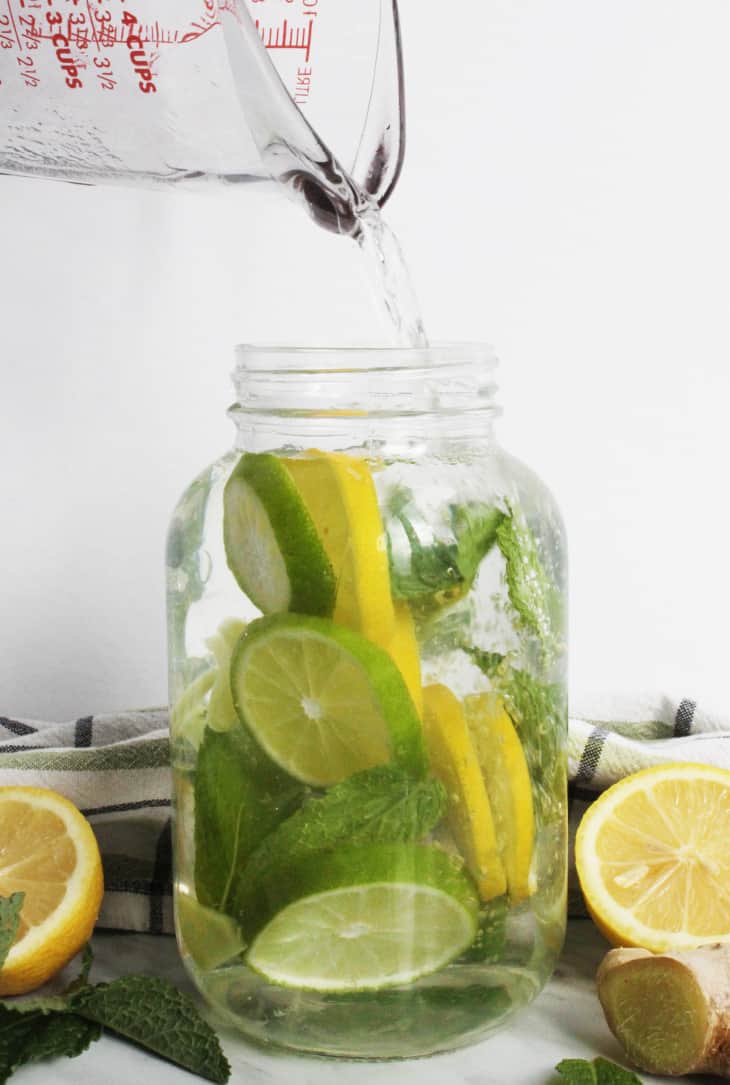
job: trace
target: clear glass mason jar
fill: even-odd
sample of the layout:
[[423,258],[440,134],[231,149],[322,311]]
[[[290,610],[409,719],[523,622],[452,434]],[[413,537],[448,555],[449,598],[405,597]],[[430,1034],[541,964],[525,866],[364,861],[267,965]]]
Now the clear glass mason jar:
[[565,539],[559,513],[541,481],[494,442],[494,356],[479,345],[447,345],[424,349],[239,349],[235,375],[237,444],[192,483],[175,510],[168,542],[170,696],[175,799],[176,924],[181,953],[198,987],[224,1017],[254,1040],[329,1055],[387,1058],[429,1054],[479,1040],[537,994],[551,973],[564,935],[566,888]]

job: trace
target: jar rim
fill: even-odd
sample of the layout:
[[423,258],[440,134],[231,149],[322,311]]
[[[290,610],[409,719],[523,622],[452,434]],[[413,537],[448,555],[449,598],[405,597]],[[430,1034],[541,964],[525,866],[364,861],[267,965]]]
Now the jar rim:
[[498,359],[491,345],[472,341],[437,341],[425,346],[315,346],[272,344],[239,344],[235,349],[236,369],[238,373],[270,373],[274,374],[299,373],[362,373],[387,371],[407,373],[422,370],[449,370],[478,365],[482,373],[491,372],[498,367]]

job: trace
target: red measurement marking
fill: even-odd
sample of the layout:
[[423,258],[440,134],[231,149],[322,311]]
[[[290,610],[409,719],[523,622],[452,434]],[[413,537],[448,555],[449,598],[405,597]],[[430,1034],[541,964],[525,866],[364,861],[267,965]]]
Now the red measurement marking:
[[96,46],[97,51],[101,52],[101,48],[94,23],[91,6],[88,0],[86,5],[89,17],[93,40]]
[[313,21],[310,20],[306,27],[295,28],[290,26],[288,20],[284,19],[282,24],[276,28],[263,26],[258,18],[255,23],[263,43],[267,49],[298,50],[305,52],[305,62],[309,63],[311,50]]
[[7,0],[7,8],[15,35],[19,50],[22,49],[22,46],[18,32],[14,16],[10,3],[10,0]]

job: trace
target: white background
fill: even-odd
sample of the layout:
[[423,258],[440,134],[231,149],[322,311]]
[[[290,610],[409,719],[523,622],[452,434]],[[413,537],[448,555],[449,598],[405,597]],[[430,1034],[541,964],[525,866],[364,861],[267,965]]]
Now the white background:
[[[503,444],[540,471],[563,507],[570,538],[573,692],[663,690],[698,699],[723,697],[727,667],[730,585],[728,296],[730,284],[730,5],[720,0],[402,0],[408,79],[409,145],[405,172],[388,212],[408,256],[433,338],[486,338],[502,358]],[[231,347],[238,340],[355,340],[368,334],[375,318],[353,245],[321,234],[284,200],[90,188],[4,178],[0,180],[0,326],[2,338],[0,413],[0,714],[57,719],[165,701],[163,539],[171,508],[192,475],[229,445]]]

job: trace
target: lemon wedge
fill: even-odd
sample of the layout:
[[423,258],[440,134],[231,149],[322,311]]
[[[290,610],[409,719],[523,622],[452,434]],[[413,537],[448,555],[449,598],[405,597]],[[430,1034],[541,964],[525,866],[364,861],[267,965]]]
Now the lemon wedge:
[[0,897],[21,891],[25,894],[17,936],[0,973],[0,996],[26,993],[42,985],[74,957],[90,936],[100,908],[103,892],[102,866],[97,842],[89,823],[71,802],[51,790],[27,787],[2,787],[0,791]]
[[477,885],[481,899],[486,901],[503,894],[506,888],[505,872],[499,855],[492,812],[480,766],[470,737],[461,703],[449,689],[439,683],[423,688],[424,728],[433,771],[445,787],[448,799],[446,821]]
[[609,788],[587,809],[576,836],[576,866],[587,906],[599,929],[612,944],[663,952],[730,940],[730,771],[699,764],[671,763],[634,773]]
[[517,902],[528,897],[533,891],[530,874],[534,843],[535,827],[530,776],[521,741],[499,695],[492,693],[468,695],[463,703],[468,727],[484,777],[495,823],[500,854],[504,865],[509,893],[513,901]]

